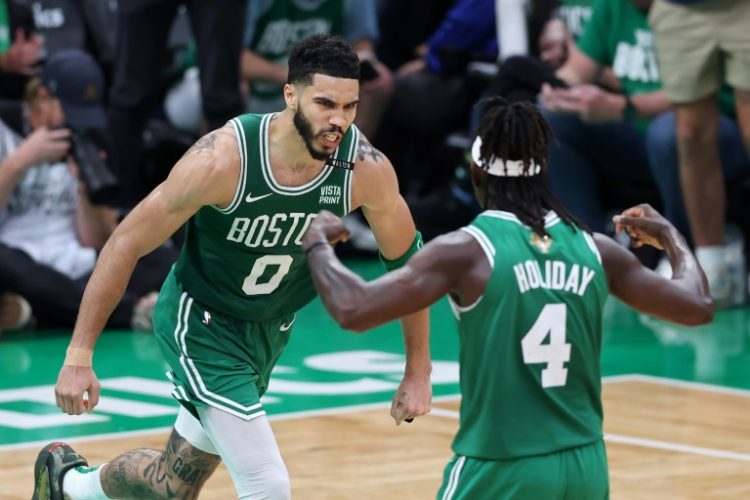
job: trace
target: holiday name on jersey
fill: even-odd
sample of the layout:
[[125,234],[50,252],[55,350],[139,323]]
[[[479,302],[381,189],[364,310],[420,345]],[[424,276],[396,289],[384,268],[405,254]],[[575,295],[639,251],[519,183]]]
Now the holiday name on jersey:
[[253,248],[261,246],[268,248],[276,246],[287,246],[291,241],[295,245],[302,245],[302,238],[311,221],[318,215],[315,213],[293,212],[289,213],[264,214],[253,218],[241,217],[236,217],[233,222],[226,237],[229,241],[241,243],[248,247]]
[[574,264],[568,270],[568,263],[554,260],[545,261],[543,274],[539,261],[533,260],[527,260],[513,266],[519,289],[522,294],[532,289],[542,288],[547,289],[569,291],[582,296],[596,273],[587,267]]

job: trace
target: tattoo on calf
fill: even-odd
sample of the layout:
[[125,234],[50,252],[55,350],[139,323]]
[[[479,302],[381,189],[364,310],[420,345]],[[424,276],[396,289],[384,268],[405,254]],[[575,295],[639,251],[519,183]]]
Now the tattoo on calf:
[[214,471],[220,462],[220,457],[198,450],[173,430],[163,454],[153,450],[137,450],[125,453],[111,462],[102,478],[102,485],[108,496],[119,498],[196,498],[203,484]]
[[377,163],[385,156],[369,142],[365,138],[361,138],[359,142],[358,155],[360,161],[364,161],[367,157],[372,158],[373,161]]

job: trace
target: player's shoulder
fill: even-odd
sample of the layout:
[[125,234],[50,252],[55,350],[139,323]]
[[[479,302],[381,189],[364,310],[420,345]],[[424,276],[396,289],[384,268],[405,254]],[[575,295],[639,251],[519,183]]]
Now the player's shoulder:
[[352,180],[352,193],[353,207],[365,206],[392,206],[396,201],[399,195],[398,181],[393,167],[389,159],[373,145],[369,141],[364,135],[360,134],[355,157]]
[[603,258],[607,255],[608,256],[614,253],[618,254],[623,251],[627,251],[611,237],[602,233],[594,232],[590,234],[596,246]]
[[392,171],[392,164],[385,154],[380,151],[376,146],[374,146],[364,134],[360,133],[357,143],[354,147],[356,148],[354,173],[358,175],[361,171],[361,176],[377,175],[384,172]]
[[477,236],[476,232],[466,229],[472,226],[468,226],[437,236],[425,245],[425,251],[439,255],[443,260],[466,263],[476,260],[476,256],[488,252],[487,245],[485,240]]
[[203,173],[209,175],[217,173],[229,168],[240,159],[236,135],[232,125],[228,124],[201,136],[184,154],[180,161],[189,165],[196,165],[196,174]]
[[240,172],[240,159],[236,136],[232,125],[226,125],[200,137],[185,153],[175,166],[170,175],[168,180],[181,186],[181,190],[197,201],[206,202],[203,204],[219,204],[231,199],[235,192]]

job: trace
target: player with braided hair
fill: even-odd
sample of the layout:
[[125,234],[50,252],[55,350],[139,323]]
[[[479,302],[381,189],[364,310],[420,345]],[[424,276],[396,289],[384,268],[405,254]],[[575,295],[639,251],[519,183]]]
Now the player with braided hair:
[[446,468],[438,499],[553,498],[607,499],[609,492],[607,461],[603,437],[599,359],[602,336],[602,313],[608,292],[642,312],[687,325],[709,322],[714,312],[705,277],[684,239],[670,223],[648,205],[636,206],[615,217],[618,231],[627,230],[636,245],[648,244],[665,250],[675,272],[670,280],[656,274],[607,236],[590,233],[563,208],[548,187],[546,165],[551,130],[532,103],[487,102],[472,150],[472,178],[478,200],[485,209],[470,225],[435,239],[413,256],[403,268],[367,283],[339,263],[330,244],[346,237],[346,229],[334,215],[325,211],[312,223],[303,241],[316,287],[328,310],[344,328],[361,331],[421,309],[447,294],[458,321],[461,402],[460,427],[452,445],[455,455]]

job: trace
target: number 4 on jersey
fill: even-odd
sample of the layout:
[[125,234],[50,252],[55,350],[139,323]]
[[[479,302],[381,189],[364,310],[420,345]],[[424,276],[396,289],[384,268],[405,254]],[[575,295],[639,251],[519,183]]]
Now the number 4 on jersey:
[[[542,310],[535,323],[521,341],[524,363],[530,364],[546,363],[546,367],[541,371],[542,387],[560,387],[565,385],[568,371],[564,364],[570,360],[571,344],[566,342],[566,304],[547,304]],[[549,343],[543,343],[549,334]]]

